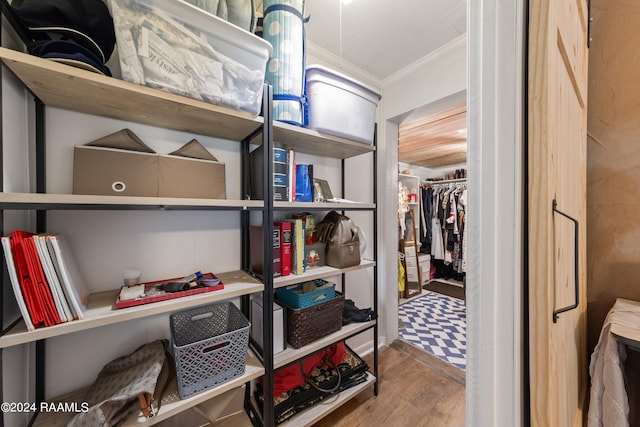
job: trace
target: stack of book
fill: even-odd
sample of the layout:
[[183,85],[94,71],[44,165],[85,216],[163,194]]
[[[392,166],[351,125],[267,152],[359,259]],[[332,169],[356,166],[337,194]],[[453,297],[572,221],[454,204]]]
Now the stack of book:
[[76,266],[66,241],[61,235],[38,234],[17,230],[7,236],[1,238],[8,272],[16,299],[27,329],[32,332],[35,328],[51,326],[76,319],[84,319],[88,292]]
[[[285,219],[274,222],[272,239],[273,255],[273,277],[287,276],[291,274],[302,275],[307,269],[305,253],[306,237],[306,230],[307,224],[314,224],[314,218],[312,214],[305,213],[305,214],[296,215],[291,219]],[[252,271],[257,275],[262,276],[263,263],[263,230],[261,226],[250,226],[250,250]]]
[[[294,202],[298,200],[310,202],[313,201],[312,187],[313,177],[313,165],[309,164],[297,164],[295,158],[297,153],[292,149],[273,147],[273,186],[274,200],[279,201]],[[250,192],[249,197],[254,200],[264,200],[263,174],[264,168],[264,153],[263,146],[260,145],[250,153]],[[300,186],[298,180],[297,175],[303,176],[308,184],[308,194],[305,194],[306,198],[300,198]]]

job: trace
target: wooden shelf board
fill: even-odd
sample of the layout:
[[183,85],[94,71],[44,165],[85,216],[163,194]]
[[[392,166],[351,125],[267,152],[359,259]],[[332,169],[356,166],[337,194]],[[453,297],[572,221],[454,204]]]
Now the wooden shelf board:
[[342,159],[372,152],[376,149],[374,146],[322,133],[309,129],[296,126],[281,122],[273,121],[273,138],[274,142],[282,144],[298,152],[309,154]]
[[117,119],[237,141],[242,140],[264,123],[263,118],[242,112],[106,76],[5,48],[0,48],[0,59],[45,105],[83,113],[109,117]]
[[[625,318],[621,318],[617,317],[612,317],[613,321],[611,323],[610,332],[618,337],[619,340],[625,344],[630,346],[635,349],[640,349],[640,326],[630,321],[631,317]],[[640,312],[640,301],[630,300],[629,299],[617,298],[612,310],[624,310],[633,314]]]
[[292,210],[296,209],[303,210],[321,210],[325,211],[332,210],[371,210],[375,209],[376,205],[372,203],[362,203],[358,202],[348,203],[324,203],[302,202],[274,202],[274,208],[280,210]]
[[367,380],[363,383],[343,391],[334,398],[330,398],[316,404],[295,415],[290,419],[280,425],[280,427],[305,427],[310,426],[319,421],[327,415],[341,406],[373,384],[377,380],[371,373],[367,373]]
[[263,202],[258,200],[199,199],[187,198],[171,198],[149,197],[63,194],[21,193],[0,193],[0,207],[4,209],[61,209],[84,210],[88,209],[111,210],[125,209],[130,210],[191,210],[242,209],[258,209],[264,206]]
[[[264,375],[264,368],[252,352],[248,349],[245,371],[243,375],[212,389],[203,392],[183,400],[178,398],[177,384],[175,380],[171,382],[166,392],[159,412],[153,418],[136,417],[127,421],[122,425],[127,427],[140,426],[151,426],[169,418],[197,405],[219,397],[221,401],[225,400],[223,394],[233,390],[252,380]],[[65,426],[74,414],[57,412],[39,414],[33,426],[53,427]],[[82,402],[87,390],[82,389],[56,398],[46,400],[48,402]]]
[[72,321],[49,327],[35,329],[34,331],[28,331],[23,321],[20,322],[0,338],[0,348],[4,348],[25,343],[112,324],[188,308],[198,305],[210,303],[251,293],[263,291],[264,285],[247,274],[241,271],[215,273],[224,282],[224,289],[210,292],[122,309],[115,309],[115,302],[119,290],[115,290],[90,294],[85,319]]
[[401,180],[407,180],[407,179],[420,181],[421,179],[419,176],[406,174],[399,173],[397,177]]
[[273,288],[277,288],[310,280],[318,279],[358,270],[369,268],[375,266],[375,261],[365,259],[358,265],[340,269],[328,266],[317,267],[309,269],[302,275],[298,275],[290,274],[289,276],[274,278]]
[[313,353],[332,344],[341,340],[346,339],[356,334],[374,326],[376,324],[376,320],[371,320],[373,321],[358,323],[351,323],[342,327],[341,330],[315,341],[299,349],[288,348],[281,352],[274,355],[274,368],[278,368],[295,361],[305,356]]

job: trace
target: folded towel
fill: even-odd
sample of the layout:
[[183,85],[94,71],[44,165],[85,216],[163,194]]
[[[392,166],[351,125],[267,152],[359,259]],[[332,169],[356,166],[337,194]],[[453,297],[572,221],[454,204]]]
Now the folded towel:
[[624,368],[623,364],[626,359],[626,348],[611,330],[617,326],[640,333],[640,302],[636,302],[622,299],[617,299],[613,307],[607,315],[597,344],[592,355],[589,370],[591,377],[590,404],[588,414],[588,427],[605,427],[609,426],[628,427],[629,406],[625,386]]

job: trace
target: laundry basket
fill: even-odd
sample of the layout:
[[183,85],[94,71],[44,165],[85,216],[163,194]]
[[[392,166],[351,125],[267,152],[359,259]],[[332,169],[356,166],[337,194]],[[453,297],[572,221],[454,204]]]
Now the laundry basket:
[[170,320],[171,336],[177,376],[179,397],[184,399],[227,382],[244,374],[247,354],[250,323],[232,302],[207,305],[172,314]]

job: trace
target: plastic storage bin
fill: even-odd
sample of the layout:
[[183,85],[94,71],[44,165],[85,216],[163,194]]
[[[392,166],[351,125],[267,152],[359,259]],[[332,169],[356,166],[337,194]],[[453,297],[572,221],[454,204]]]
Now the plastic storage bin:
[[122,78],[127,81],[152,87],[258,115],[260,111],[266,66],[272,47],[268,42],[230,23],[181,0],[108,0],[114,22]]
[[179,397],[183,399],[212,388],[243,375],[245,370],[250,324],[244,315],[230,302],[207,305],[175,313],[170,316],[170,326],[178,385]]
[[373,144],[376,108],[381,97],[379,93],[363,84],[345,75],[319,65],[312,65],[306,68],[306,81],[308,104],[308,128],[329,134],[368,144]]
[[277,299],[282,302],[293,308],[302,308],[323,302],[330,299],[334,298],[335,294],[335,284],[321,279],[316,279],[311,282],[316,286],[316,289],[310,292],[302,293],[303,287],[303,283],[288,286],[277,289]]

